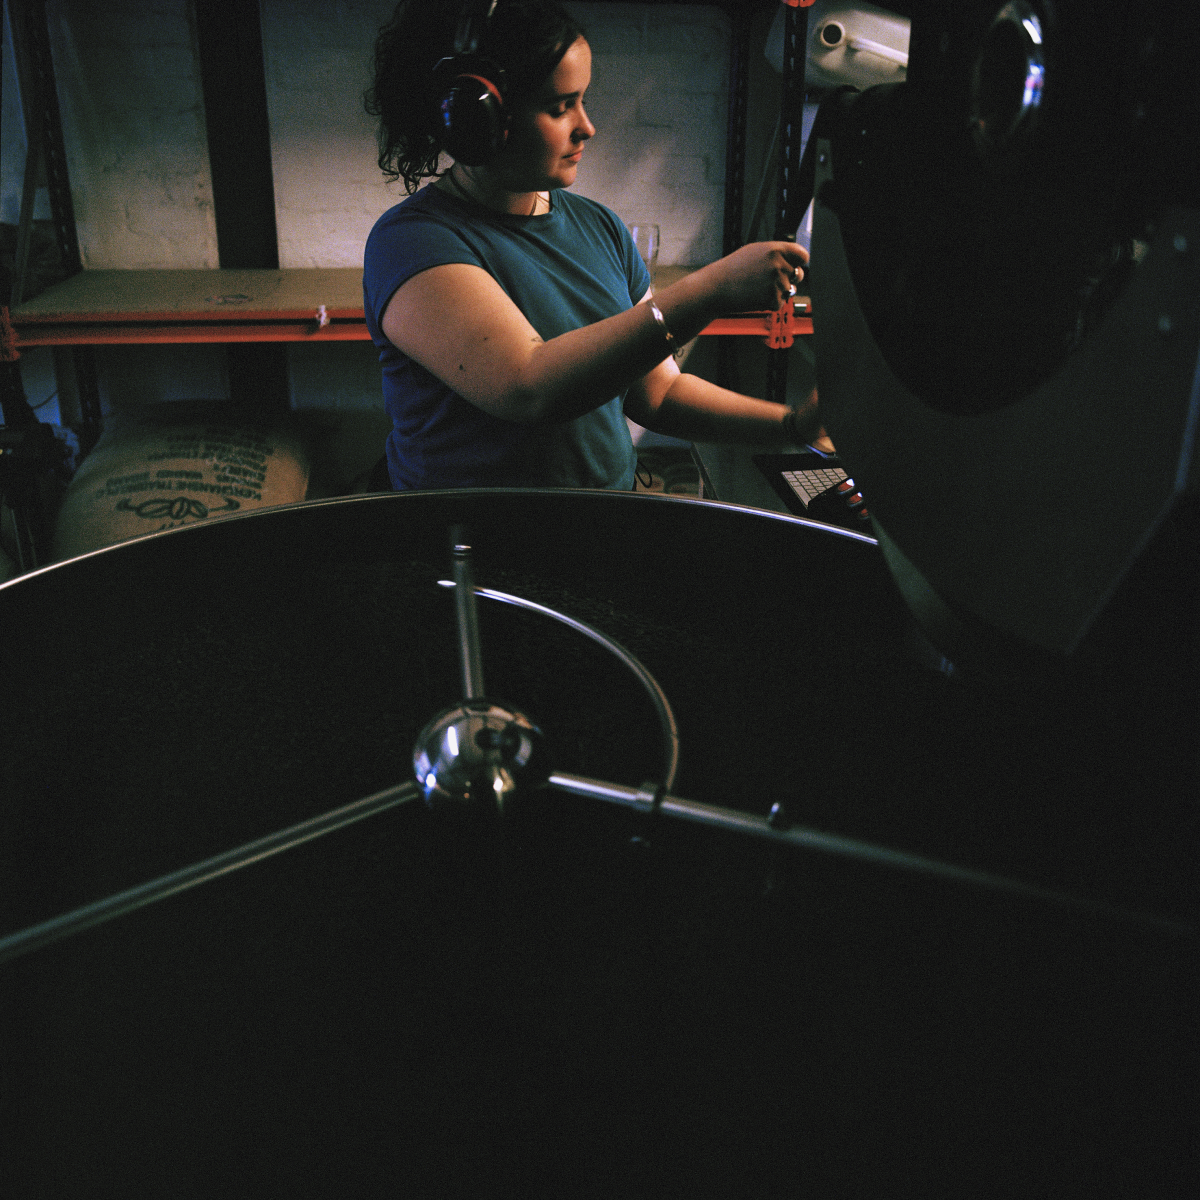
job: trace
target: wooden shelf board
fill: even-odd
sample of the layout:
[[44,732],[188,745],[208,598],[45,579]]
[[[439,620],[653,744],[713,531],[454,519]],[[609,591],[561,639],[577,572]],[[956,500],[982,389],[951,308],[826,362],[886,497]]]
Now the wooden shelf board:
[[360,268],[249,270],[85,270],[15,308],[10,315],[14,325],[51,320],[93,320],[100,316],[124,319],[178,319],[237,320],[313,314],[321,304],[329,311],[362,316],[362,273]]
[[[128,311],[65,312],[31,315],[21,310],[12,315],[12,323],[19,329],[33,330],[58,326],[84,327],[120,326],[151,323],[159,324],[234,325],[245,323],[283,323],[316,320],[318,306],[293,310],[240,309],[226,313],[215,313],[211,310],[183,311]],[[326,317],[332,320],[363,322],[364,318],[362,307],[338,309],[326,306]]]

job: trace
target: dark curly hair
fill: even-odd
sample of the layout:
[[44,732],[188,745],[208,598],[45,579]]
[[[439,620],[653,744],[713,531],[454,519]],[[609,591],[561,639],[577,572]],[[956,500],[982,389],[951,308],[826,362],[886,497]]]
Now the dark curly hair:
[[[424,178],[438,175],[437,98],[433,68],[440,59],[453,53],[457,20],[462,6],[452,0],[401,0],[391,20],[382,27],[376,40],[374,83],[363,95],[367,112],[378,118],[378,160],[381,170],[393,180],[403,179],[407,194],[415,192]],[[500,0],[479,45],[478,53],[506,71],[506,105],[518,105],[533,95],[577,38],[584,35],[581,26],[554,0]]]

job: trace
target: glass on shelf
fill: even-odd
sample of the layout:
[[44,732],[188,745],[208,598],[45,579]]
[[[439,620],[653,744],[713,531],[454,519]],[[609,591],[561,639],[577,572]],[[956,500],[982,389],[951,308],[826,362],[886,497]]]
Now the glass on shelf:
[[660,245],[660,231],[658,225],[638,222],[627,225],[629,231],[639,255],[645,263],[648,269],[653,272],[658,257]]

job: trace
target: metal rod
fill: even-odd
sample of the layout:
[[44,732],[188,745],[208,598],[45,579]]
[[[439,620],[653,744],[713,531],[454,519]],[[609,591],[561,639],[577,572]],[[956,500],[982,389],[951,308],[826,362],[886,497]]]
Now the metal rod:
[[422,792],[415,780],[366,797],[109,897],[83,906],[0,939],[0,964],[39,948],[214,879],[231,871],[289,849],[395,806],[421,797]]
[[465,536],[461,525],[452,528],[454,582],[457,623],[464,696],[467,700],[481,698],[485,695],[483,678],[480,637],[471,559],[471,546],[465,542]]
[[39,130],[36,141],[29,141],[25,162],[23,185],[18,220],[18,230],[11,290],[9,301],[11,308],[15,309],[21,304],[25,294],[32,235],[33,215],[36,203],[38,177],[41,167],[42,146]]
[[1137,911],[1100,900],[1057,891],[1024,881],[955,865],[849,838],[799,826],[775,825],[766,817],[664,794],[656,805],[647,803],[647,790],[556,772],[549,777],[548,785],[573,794],[647,811],[656,808],[661,814],[724,830],[934,878],[1110,918],[1147,925],[1178,934],[1192,934],[1192,926],[1158,914]]
[[[590,625],[562,613],[521,597],[491,589],[476,588],[476,595],[536,612],[560,622],[598,643],[617,657],[641,682],[656,710],[662,731],[665,766],[662,786],[668,790],[673,784],[678,769],[679,751],[679,733],[673,712],[662,688],[639,660],[618,643]],[[439,585],[443,587],[457,587],[454,581],[440,580]]]
[[644,812],[653,811],[658,796],[652,787],[638,788],[555,771],[547,779],[547,785],[572,794],[623,805]]

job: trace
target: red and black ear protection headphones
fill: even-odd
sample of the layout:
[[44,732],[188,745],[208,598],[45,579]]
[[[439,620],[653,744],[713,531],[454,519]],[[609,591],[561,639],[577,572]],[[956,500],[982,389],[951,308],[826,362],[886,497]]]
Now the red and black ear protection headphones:
[[438,140],[443,150],[458,162],[468,166],[484,165],[493,159],[505,144],[510,117],[505,108],[505,72],[495,63],[478,53],[478,47],[499,0],[465,0],[457,20],[454,54],[440,60],[433,69],[438,85],[435,116]]

